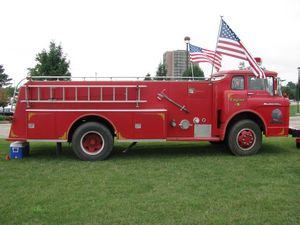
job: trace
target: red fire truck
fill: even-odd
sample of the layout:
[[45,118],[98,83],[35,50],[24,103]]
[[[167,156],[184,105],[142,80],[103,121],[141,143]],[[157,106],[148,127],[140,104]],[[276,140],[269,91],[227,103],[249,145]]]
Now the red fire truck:
[[43,141],[60,143],[65,142],[70,142],[75,153],[81,160],[103,160],[109,156],[113,148],[114,141],[121,142],[170,141],[207,141],[226,144],[233,154],[241,156],[256,154],[262,145],[262,134],[268,137],[285,136],[291,133],[295,136],[299,135],[298,131],[289,129],[289,99],[282,96],[279,79],[276,72],[265,71],[267,79],[256,79],[250,70],[233,70],[216,73],[209,79],[199,80],[187,79],[183,80],[119,81],[93,81],[57,80],[48,80],[40,80],[44,77],[39,77],[35,80],[31,78],[20,88],[16,107],[8,140],[13,141],[39,142]]

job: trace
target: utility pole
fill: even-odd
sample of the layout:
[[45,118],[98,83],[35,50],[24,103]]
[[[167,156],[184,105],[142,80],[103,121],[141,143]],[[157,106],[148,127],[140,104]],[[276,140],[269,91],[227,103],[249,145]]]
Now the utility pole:
[[298,69],[298,80],[296,92],[297,107],[297,115],[299,115],[300,114],[299,109],[299,99],[300,95],[299,97],[300,93],[300,67],[296,68]]
[[184,40],[186,44],[186,71],[188,69],[189,63],[189,49],[190,37],[186,36],[184,39]]

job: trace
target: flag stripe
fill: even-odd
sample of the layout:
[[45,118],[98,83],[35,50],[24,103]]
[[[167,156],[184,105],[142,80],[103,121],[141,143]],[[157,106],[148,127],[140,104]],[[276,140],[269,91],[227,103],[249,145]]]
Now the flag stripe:
[[236,48],[235,46],[222,44],[218,46],[218,48],[234,52],[237,54],[245,55],[244,49],[240,48]]
[[255,60],[249,53],[243,45],[244,44],[240,43],[241,45],[245,50],[245,52],[248,58],[248,61],[250,65],[254,71],[254,72],[256,76],[261,78],[265,78],[265,75],[263,71],[259,66]]
[[197,46],[189,44],[190,60],[194,63],[209,63],[213,65],[218,72],[221,67],[221,65],[222,55],[215,52],[207,49],[201,48]]
[[208,57],[213,60],[213,59],[218,60],[222,61],[220,60],[222,60],[222,56],[219,54],[211,53],[207,53],[207,57]]
[[[212,64],[212,61],[207,59],[208,58],[205,58],[198,56],[199,57],[195,56],[193,57],[191,57],[191,61],[195,63],[208,63]],[[214,66],[219,69],[221,67],[221,63],[217,61],[215,61]]]
[[217,48],[217,51],[224,55],[228,55],[229,56],[238,58],[243,60],[247,60],[247,59],[244,53],[242,54],[243,53],[239,53],[235,51],[233,51],[229,48],[226,48],[221,47]]
[[231,45],[233,48],[235,46],[237,48],[241,48],[240,44],[239,44],[235,41],[229,40],[231,39],[222,38],[220,37],[218,42],[220,42],[217,44],[222,44]]
[[[193,56],[192,58],[191,56],[191,61],[195,63],[207,62],[212,64],[212,61],[207,59],[208,58],[204,58],[199,56]],[[215,61],[215,65],[219,67],[221,67],[221,62],[217,61]]]
[[217,49],[219,49],[220,53],[222,50],[223,54],[229,53],[228,54],[232,53],[231,54],[231,56],[237,55],[236,56],[241,59],[247,60],[247,57],[245,56],[245,52],[243,48],[240,45],[240,44],[233,43],[231,40],[227,41],[225,41],[221,39],[219,43],[218,44]]
[[246,56],[240,56],[236,54],[234,54],[230,51],[220,51],[220,50],[218,51],[224,55],[230,56],[231,57],[238,58],[242,60],[248,60],[244,57]]

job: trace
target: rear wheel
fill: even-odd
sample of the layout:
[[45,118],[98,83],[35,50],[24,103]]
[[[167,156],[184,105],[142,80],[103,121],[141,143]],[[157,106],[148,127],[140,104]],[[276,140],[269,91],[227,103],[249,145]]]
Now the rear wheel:
[[112,150],[113,146],[113,138],[111,133],[106,127],[101,124],[94,122],[87,122],[76,129],[72,138],[72,147],[75,154],[82,160],[86,160],[90,161],[97,160],[103,160],[107,158],[110,154]]
[[256,154],[261,147],[262,143],[262,132],[260,128],[256,123],[251,120],[242,120],[233,125],[229,131],[227,140],[227,144],[233,154],[240,156],[244,156]]

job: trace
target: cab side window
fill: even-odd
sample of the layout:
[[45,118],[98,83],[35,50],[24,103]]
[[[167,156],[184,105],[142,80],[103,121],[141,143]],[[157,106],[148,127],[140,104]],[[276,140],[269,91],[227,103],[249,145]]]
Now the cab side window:
[[244,77],[242,76],[236,76],[232,78],[231,89],[234,90],[244,90],[245,86]]

